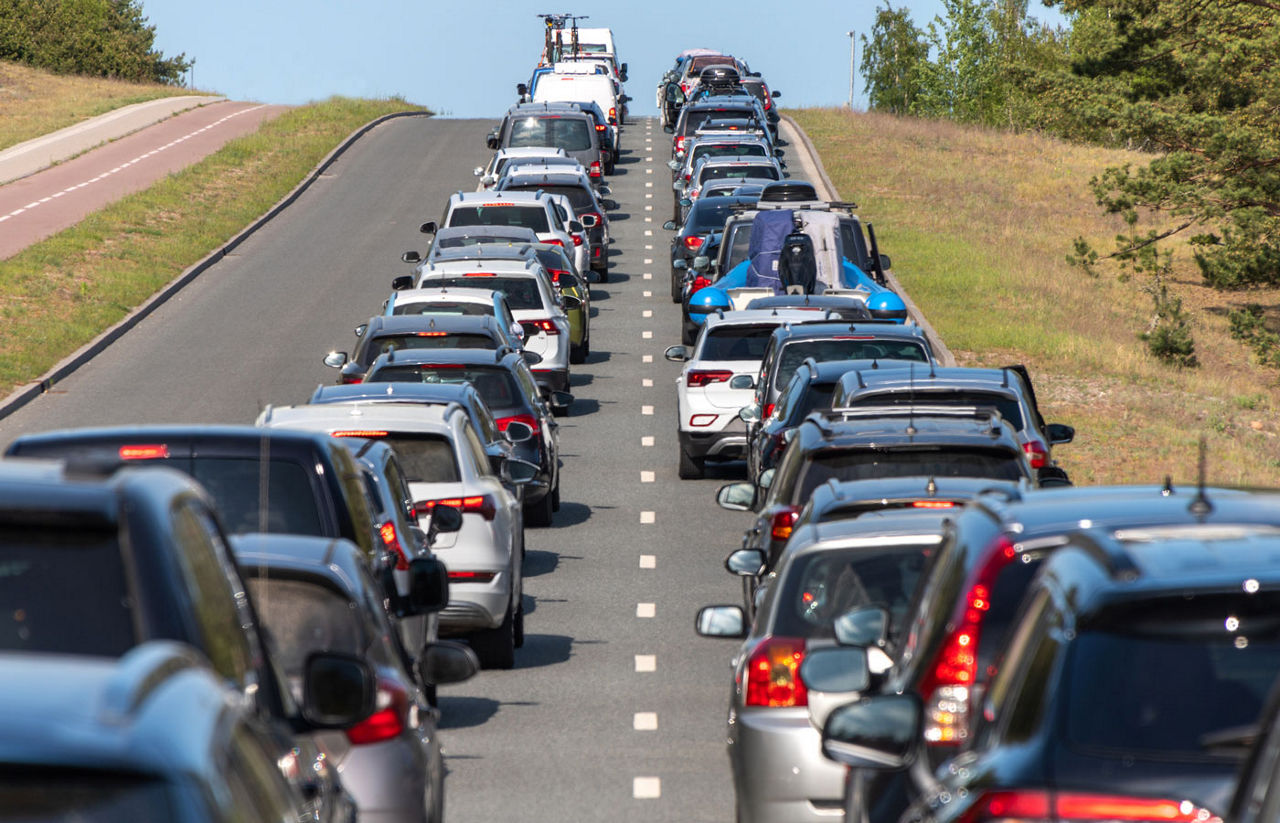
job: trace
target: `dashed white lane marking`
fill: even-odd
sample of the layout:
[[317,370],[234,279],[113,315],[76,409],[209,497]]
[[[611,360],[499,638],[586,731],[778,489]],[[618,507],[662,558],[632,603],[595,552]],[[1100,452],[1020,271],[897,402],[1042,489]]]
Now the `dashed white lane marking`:
[[654,446],[655,438],[652,436],[642,436],[642,447],[650,447]]
[[646,555],[642,554],[639,558],[639,567],[642,569],[656,569],[656,555]]
[[659,777],[635,777],[633,783],[633,797],[636,799],[657,799],[661,797],[661,782]]
[[653,185],[652,181],[646,181],[645,186],[647,188],[651,188],[654,186]]
[[651,318],[653,315],[653,310],[642,310],[642,318]]
[[647,290],[642,292],[643,297],[647,298],[651,298],[652,296],[652,291]]
[[653,206],[651,205],[645,205],[644,210],[647,211],[651,211],[653,210]]
[[656,672],[656,655],[634,655],[635,665],[635,672]]
[[642,363],[650,363],[654,362],[653,359],[653,355],[642,355]]
[[645,218],[645,222],[649,223],[653,222],[653,221],[652,217],[646,216]]
[[646,169],[646,174],[651,174],[653,173],[653,169]]
[[656,479],[656,474],[652,471],[641,471],[640,474],[642,483],[653,483]]
[[652,416],[654,413],[654,407],[650,405],[642,405],[641,414],[647,416]]
[[650,273],[644,273],[643,275],[643,279],[647,280],[651,280],[652,278],[652,274]]
[[653,249],[653,245],[651,244],[646,244],[645,247],[646,250],[651,250]]
[[651,230],[645,230],[644,232],[644,236],[653,236],[653,231]]
[[645,258],[644,261],[643,261],[645,265],[649,265],[653,263],[653,259],[649,258]]
[[54,199],[100,181],[179,143],[214,128],[235,117],[263,108],[265,104],[237,111],[154,150],[139,155],[110,170],[90,179],[68,187],[52,195],[33,202],[0,217],[1,222],[20,215]]
[[654,618],[656,615],[656,604],[652,603],[638,603],[636,609],[636,618]]
[[657,714],[653,712],[637,712],[634,714],[633,727],[635,731],[655,731],[658,727],[658,721]]
[[650,330],[642,331],[642,339],[653,339],[653,332]]
[[[656,512],[647,510],[640,513],[640,520],[641,524],[654,524],[656,521]],[[643,438],[646,439],[652,440],[652,438]],[[648,446],[652,444],[644,444]]]
[[647,199],[652,199],[653,195],[650,193],[646,192],[645,197]]
[[654,157],[650,155],[645,158],[646,162],[652,162]]
[[653,387],[654,384],[652,378],[642,378],[642,387],[648,388],[649,387]]

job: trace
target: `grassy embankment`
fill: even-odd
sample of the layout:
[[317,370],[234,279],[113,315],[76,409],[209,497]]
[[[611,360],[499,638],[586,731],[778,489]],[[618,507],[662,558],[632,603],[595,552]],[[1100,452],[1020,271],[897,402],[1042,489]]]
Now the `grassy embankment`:
[[293,109],[263,125],[256,133],[238,138],[204,160],[94,214],[77,225],[32,246],[0,264],[0,398],[29,381],[115,323],[169,281],[225,242],[282,198],[342,140],[365,123],[383,114],[422,108],[397,100],[334,99]]
[[54,74],[12,62],[0,61],[0,150],[55,131],[120,107],[163,97],[204,93],[173,86]]
[[1280,290],[1221,293],[1204,286],[1188,253],[1179,249],[1176,277],[1170,287],[1192,313],[1199,368],[1180,370],[1156,360],[1137,336],[1150,322],[1153,305],[1138,281],[1120,282],[1110,273],[1094,278],[1064,262],[1074,236],[1085,235],[1101,250],[1108,250],[1122,223],[1100,213],[1086,184],[1107,165],[1145,162],[1143,155],[1071,144],[1039,136],[959,126],[949,123],[827,109],[792,112],[814,142],[841,196],[858,202],[860,215],[874,223],[882,249],[892,257],[896,274],[963,365],[995,366],[1024,361],[1032,371],[1046,419],[1076,426],[1076,442],[1055,449],[1055,455],[1077,483],[1158,482],[1167,474],[1181,482],[1195,480],[1196,442],[1207,435],[1211,483],[1280,486],[1280,374],[1257,365],[1248,349],[1228,336],[1226,310],[1251,302],[1276,306]]

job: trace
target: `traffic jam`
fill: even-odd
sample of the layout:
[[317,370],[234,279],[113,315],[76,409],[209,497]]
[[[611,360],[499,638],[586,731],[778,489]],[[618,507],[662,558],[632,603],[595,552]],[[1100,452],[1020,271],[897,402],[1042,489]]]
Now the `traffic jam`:
[[[671,272],[657,277],[679,417],[669,453],[685,495],[709,477],[728,478],[704,504],[738,513],[747,529],[723,537],[734,602],[700,604],[688,633],[699,654],[726,658],[724,737],[738,823],[986,821],[1260,822],[1280,819],[1280,691],[1280,494],[1207,485],[1203,452],[1194,485],[1075,486],[1057,458],[1076,436],[1073,426],[1045,420],[1026,366],[961,367],[905,300],[873,227],[818,179],[805,179],[796,127],[778,111],[779,93],[739,55],[690,48],[657,83],[658,124],[671,141],[659,190]],[[573,15],[544,15],[542,52],[513,104],[485,139],[490,159],[417,230],[423,244],[400,255],[412,272],[387,279],[385,300],[352,317],[356,339],[347,349],[315,353],[333,379],[300,404],[269,404],[243,425],[129,425],[25,433],[10,443],[0,464],[0,589],[8,606],[0,710],[7,810],[17,820],[443,821],[446,773],[439,690],[519,666],[526,630],[526,531],[563,525],[561,477],[583,458],[561,450],[562,428],[576,415],[574,368],[590,362],[603,285],[617,278],[620,208],[609,181],[624,173],[628,70],[609,28],[579,26]]]

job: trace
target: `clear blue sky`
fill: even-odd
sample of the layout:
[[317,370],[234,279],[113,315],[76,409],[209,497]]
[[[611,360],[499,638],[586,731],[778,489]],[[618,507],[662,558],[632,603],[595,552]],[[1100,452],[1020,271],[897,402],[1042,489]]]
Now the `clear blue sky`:
[[[353,96],[401,96],[450,116],[497,117],[515,102],[515,84],[527,79],[539,55],[543,37],[538,11],[569,11],[591,15],[584,25],[612,27],[622,60],[629,63],[632,114],[653,114],[656,82],[680,50],[692,47],[716,48],[743,57],[784,95],[780,102],[788,106],[839,105],[847,100],[849,77],[849,30],[868,31],[877,5],[870,0],[808,0],[796,3],[747,0],[738,3],[659,0],[641,2],[549,5],[543,0],[456,0],[447,3],[410,0],[223,0],[216,5],[180,0],[142,0],[143,11],[157,30],[157,47],[168,56],[183,52],[195,60],[194,85],[241,99],[293,105],[338,94]],[[900,0],[921,27],[943,10],[941,0]],[[1032,0],[1033,15],[1056,23],[1062,18]],[[859,78],[855,103],[865,99]]]

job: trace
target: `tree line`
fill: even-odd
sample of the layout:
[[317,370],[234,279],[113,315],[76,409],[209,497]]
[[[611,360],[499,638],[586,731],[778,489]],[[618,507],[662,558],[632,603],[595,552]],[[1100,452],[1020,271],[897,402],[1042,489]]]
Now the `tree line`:
[[191,66],[183,54],[167,58],[154,48],[155,27],[148,24],[138,0],[0,0],[0,59],[15,61],[57,73],[107,77],[139,82],[153,82],[181,85],[183,73]]
[[[1068,24],[1051,28],[1028,15],[1026,0],[944,0],[945,11],[921,29],[903,9],[879,6],[871,35],[863,37],[862,71],[871,109],[1008,128],[1037,130],[1071,140],[1138,149],[1154,155],[1145,165],[1111,167],[1090,181],[1091,189],[1102,211],[1122,216],[1126,226],[1109,249],[1097,249],[1080,237],[1067,259],[1093,273],[1104,263],[1117,266],[1122,276],[1139,275],[1154,304],[1153,322],[1145,337],[1154,354],[1185,366],[1196,363],[1189,318],[1165,285],[1172,266],[1169,240],[1185,240],[1205,283],[1218,289],[1237,290],[1280,285],[1280,0],[1046,0],[1063,11]],[[1264,327],[1259,307],[1249,306],[1231,316],[1232,334],[1252,344],[1263,361],[1280,367],[1280,337]]]

